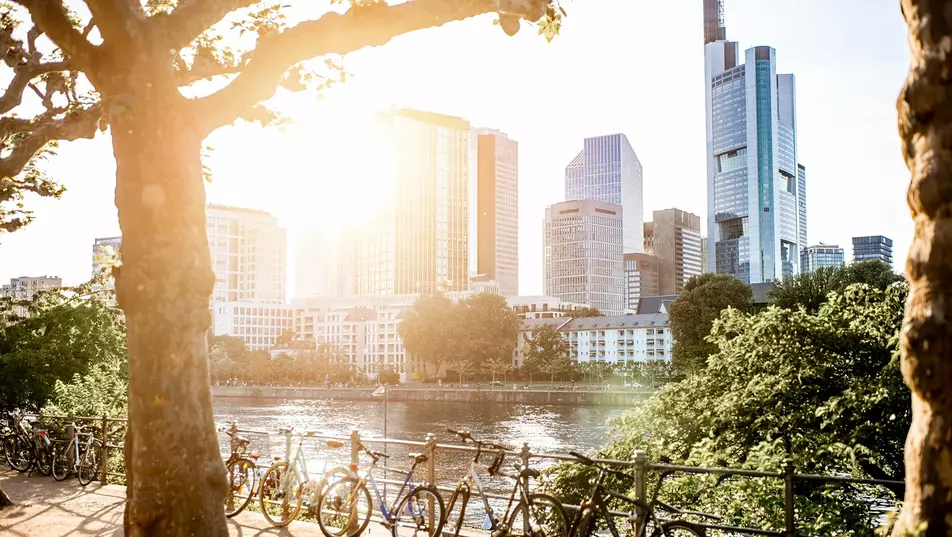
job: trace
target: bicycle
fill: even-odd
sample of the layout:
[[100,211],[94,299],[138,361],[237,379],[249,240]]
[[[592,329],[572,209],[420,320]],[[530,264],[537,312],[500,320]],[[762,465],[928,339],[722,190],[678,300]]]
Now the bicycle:
[[[633,476],[614,469],[575,452],[568,453],[582,464],[598,469],[599,473],[593,484],[589,498],[583,501],[569,533],[569,537],[588,537],[592,535],[604,535],[604,531],[597,534],[599,517],[604,521],[604,525],[613,537],[621,537],[614,519],[623,518],[630,526],[630,535],[637,537],[674,537],[685,536],[706,537],[705,527],[683,520],[661,520],[655,513],[655,507],[677,516],[692,515],[717,520],[721,519],[716,515],[678,509],[657,499],[664,480],[671,472],[662,473],[649,503],[606,487],[603,482],[609,474],[632,480]],[[618,500],[633,507],[630,512],[609,511],[608,504],[609,500]],[[652,530],[648,534],[649,524]]]
[[[230,421],[229,428],[219,428],[219,432],[224,432],[229,436],[231,452],[224,464],[228,474],[229,492],[225,499],[225,515],[229,518],[234,517],[245,509],[256,491],[258,471],[256,462],[259,458],[258,454],[249,451],[250,440],[239,435],[236,423]],[[247,495],[242,494],[247,490]]]
[[87,426],[78,426],[70,424],[74,431],[72,438],[64,443],[60,443],[53,451],[52,474],[56,481],[65,481],[71,472],[76,474],[81,485],[85,486],[94,480],[98,473],[103,446],[101,441],[95,438],[95,427]]
[[[464,520],[466,510],[472,491],[472,485],[475,484],[477,493],[481,497],[486,515],[483,524],[483,529],[491,532],[491,537],[525,536],[530,537],[560,537],[566,535],[568,524],[567,516],[562,505],[556,498],[544,493],[532,492],[528,491],[528,479],[541,477],[539,471],[519,464],[515,465],[518,474],[507,474],[499,470],[504,460],[506,448],[497,444],[484,442],[475,439],[468,432],[446,429],[450,433],[458,436],[465,442],[472,442],[476,447],[476,452],[471,462],[470,470],[458,483],[449,501],[447,512],[447,519],[458,501],[461,502],[460,513],[452,534],[458,537]],[[503,476],[515,481],[503,515],[498,518],[492,507],[479,479],[477,470],[485,471],[491,476]],[[488,466],[478,464],[485,447],[495,452],[492,463]],[[517,492],[520,497],[516,503]]]
[[[268,522],[275,526],[286,526],[297,517],[302,507],[304,500],[308,499],[308,510],[311,511],[319,502],[321,493],[335,476],[354,477],[354,472],[351,468],[340,466],[327,470],[327,462],[325,458],[321,481],[316,485],[308,475],[302,447],[304,437],[316,437],[315,431],[308,431],[303,435],[293,433],[293,428],[279,428],[279,434],[285,436],[285,460],[275,456],[275,461],[263,475],[259,489],[259,501],[261,509]],[[334,449],[343,447],[343,443],[329,439],[326,443],[328,448]],[[292,440],[295,436],[301,439],[296,449],[292,450]]]
[[[420,453],[408,453],[412,463],[409,472],[386,468],[385,470],[405,474],[406,478],[397,493],[393,510],[388,510],[386,499],[380,492],[373,474],[376,465],[381,458],[390,458],[387,454],[369,450],[362,444],[357,448],[371,457],[370,467],[357,479],[347,477],[339,479],[330,484],[320,499],[317,508],[319,526],[326,537],[357,536],[367,528],[374,505],[367,486],[368,482],[379,504],[383,526],[391,531],[392,536],[406,535],[406,529],[411,528],[415,535],[421,531],[430,537],[440,536],[445,517],[443,500],[434,484],[413,482],[413,474],[417,467],[427,461],[427,455]],[[328,521],[324,516],[329,515]]]

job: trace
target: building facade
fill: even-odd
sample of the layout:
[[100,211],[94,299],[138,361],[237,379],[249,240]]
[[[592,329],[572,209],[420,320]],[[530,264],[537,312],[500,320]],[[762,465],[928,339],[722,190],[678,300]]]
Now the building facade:
[[270,350],[278,337],[285,332],[293,329],[292,315],[293,311],[291,307],[285,304],[257,302],[215,302],[213,306],[213,334],[218,335],[226,335],[240,337],[250,351]]
[[893,242],[890,238],[880,235],[876,236],[852,237],[853,253],[853,262],[859,262],[874,259],[880,260],[892,266],[893,260],[892,250]]
[[548,325],[557,330],[568,344],[570,360],[577,363],[593,362],[620,363],[659,360],[670,361],[672,341],[667,314],[647,314],[598,317],[571,319],[532,319],[523,321],[513,358],[513,367],[521,367],[524,362],[528,343],[533,333],[544,325]]
[[586,304],[596,308],[606,315],[618,315],[624,312],[625,304],[624,297],[625,287],[623,265],[623,218],[621,206],[592,200],[577,200],[558,203],[547,208],[544,226],[544,294],[569,302]]
[[344,281],[341,275],[343,270],[341,241],[332,231],[314,228],[297,232],[295,243],[295,297],[303,297],[338,296],[350,294],[344,285]]
[[688,280],[701,274],[702,270],[700,223],[700,217],[688,212],[673,208],[653,212],[652,228],[653,238],[653,255],[659,259],[658,274],[659,282],[657,294],[676,294],[681,292]]
[[395,158],[390,201],[371,220],[367,227],[355,235],[354,260],[355,292],[361,295],[388,295],[467,290],[469,280],[469,198],[471,131],[469,123],[461,118],[404,108],[399,108],[379,116],[379,123],[393,146]]
[[285,228],[279,226],[275,217],[265,211],[209,204],[206,210],[206,223],[212,267],[216,277],[213,299],[214,303],[229,302],[282,304],[286,302],[287,241]]
[[805,258],[806,265],[805,272],[811,272],[824,267],[839,267],[845,265],[845,260],[844,249],[836,245],[826,245],[822,243],[818,245],[809,246],[806,251]]
[[625,312],[636,312],[640,298],[644,296],[655,296],[659,294],[659,274],[660,258],[643,253],[626,253],[623,257],[623,264],[625,275]]
[[5,284],[0,287],[0,297],[7,297],[19,301],[28,301],[32,300],[35,294],[40,291],[44,291],[62,287],[62,278],[55,276],[44,276],[35,277],[25,276],[10,279],[10,284]]
[[773,47],[759,46],[746,50],[742,64],[737,43],[726,41],[720,2],[708,1],[705,5],[705,57],[708,214],[708,267],[713,272],[730,274],[747,283],[776,281],[799,272],[801,246],[799,200],[805,199],[798,191],[797,138],[795,87],[794,75],[777,73],[777,56]]
[[477,152],[476,237],[477,275],[497,281],[502,296],[518,296],[518,224],[518,143],[503,133],[488,129],[478,129],[477,134]]
[[[95,238],[92,250],[92,270],[91,274],[93,278],[98,277],[107,271],[111,271],[111,267],[119,260],[119,256],[122,240],[121,236],[112,237]],[[107,276],[108,284],[110,288],[114,288],[114,282],[110,272]]]
[[[807,225],[806,192],[806,169],[802,164],[798,164],[797,168],[797,179],[798,183],[797,190],[798,216],[798,236],[801,259],[804,255],[808,244]],[[805,265],[801,260],[801,271],[805,270]]]
[[639,159],[624,133],[587,138],[583,141],[583,149],[568,165],[565,170],[565,197],[566,201],[581,200],[592,200],[622,206],[623,226],[623,243],[624,253],[635,253],[642,252],[644,247],[643,224],[644,220],[643,207],[643,170]]
[[515,297],[507,297],[507,302],[510,307],[521,319],[533,319],[560,318],[570,316],[572,311],[586,309],[587,305],[567,302],[561,300],[555,297],[547,296],[517,296]]

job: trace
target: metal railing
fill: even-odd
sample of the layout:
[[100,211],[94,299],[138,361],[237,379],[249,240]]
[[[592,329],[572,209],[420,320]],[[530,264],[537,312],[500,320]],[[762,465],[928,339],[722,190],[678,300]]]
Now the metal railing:
[[[905,485],[903,481],[893,480],[869,479],[797,473],[791,460],[786,460],[778,472],[714,467],[700,467],[649,462],[646,451],[636,450],[629,461],[609,459],[591,459],[595,462],[632,469],[634,497],[646,501],[649,472],[667,472],[775,479],[784,483],[784,527],[783,531],[741,527],[701,522],[691,522],[696,526],[722,531],[753,535],[765,535],[785,537],[794,537],[798,535],[796,527],[795,484],[799,481],[873,485],[894,489]],[[436,472],[438,451],[475,453],[477,448],[467,445],[438,443],[435,435],[427,434],[424,442],[385,438],[362,437],[358,429],[354,429],[348,436],[309,434],[304,438],[324,441],[333,440],[350,444],[350,464],[359,466],[360,446],[366,445],[401,446],[421,448],[427,456],[425,481],[436,485],[439,491],[452,493],[456,488],[438,484]],[[122,445],[109,442],[109,424],[114,423],[127,423],[127,418],[46,416],[38,416],[47,424],[58,421],[64,422],[91,423],[102,427],[104,448],[101,481],[105,483],[110,476],[125,477],[124,473],[108,472],[108,450],[122,450]],[[528,466],[533,459],[567,462],[579,462],[574,457],[566,455],[538,453],[531,452],[527,442],[519,450],[505,450],[506,455],[517,457],[522,465]],[[272,436],[272,432],[234,427],[229,430],[238,433]],[[486,497],[499,500],[509,500],[508,496],[487,492]],[[402,481],[383,478],[377,482],[401,486]],[[405,473],[404,470],[382,467],[377,468],[385,472]],[[574,504],[563,504],[564,509],[576,512],[580,507]],[[481,499],[476,495],[470,497],[470,502],[477,502]],[[612,513],[625,516],[627,513]]]

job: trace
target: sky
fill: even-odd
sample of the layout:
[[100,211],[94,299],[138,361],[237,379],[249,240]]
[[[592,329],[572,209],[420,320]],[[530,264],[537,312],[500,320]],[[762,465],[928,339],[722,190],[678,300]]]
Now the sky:
[[[486,16],[398,37],[383,47],[358,51],[342,58],[351,79],[319,98],[312,94],[279,95],[276,105],[296,122],[280,129],[243,125],[220,129],[205,142],[213,148],[208,161],[215,180],[206,186],[208,201],[267,210],[289,229],[289,245],[305,225],[340,226],[369,212],[381,196],[374,186],[381,169],[364,138],[370,113],[393,103],[467,118],[474,126],[500,129],[519,142],[520,295],[542,294],[542,223],[545,206],[564,200],[564,168],[581,148],[584,137],[620,132],[626,134],[644,167],[644,209],[647,220],[652,211],[676,206],[707,219],[702,18],[702,0],[562,0],[568,13],[559,36],[549,44],[529,26],[510,39]],[[904,196],[910,177],[902,159],[895,103],[910,66],[905,24],[896,0],[724,0],[727,37],[745,49],[763,44],[777,49],[778,72],[796,75],[799,162],[807,168],[808,242],[843,245],[850,259],[852,236],[884,234],[894,240],[895,267],[901,270],[914,232]],[[28,199],[37,220],[20,231],[0,237],[0,282],[22,275],[58,275],[69,285],[90,277],[93,238],[120,234],[114,201],[115,164],[108,135],[93,140],[64,143],[46,169],[69,189],[60,200]]]

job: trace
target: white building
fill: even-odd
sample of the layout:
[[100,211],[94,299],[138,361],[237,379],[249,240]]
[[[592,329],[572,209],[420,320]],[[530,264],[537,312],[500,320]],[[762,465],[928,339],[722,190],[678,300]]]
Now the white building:
[[568,318],[530,319],[524,321],[520,330],[519,341],[514,352],[513,363],[514,367],[521,367],[525,359],[526,347],[534,331],[546,324],[558,330],[569,345],[569,359],[577,363],[594,362],[620,363],[659,360],[670,360],[672,340],[667,314],[648,314],[579,318]]
[[62,286],[62,281],[59,276],[43,276],[34,277],[24,276],[10,279],[10,284],[0,285],[0,297],[7,297],[17,300],[28,301],[32,300],[35,294],[40,291],[55,289]]
[[738,43],[726,40],[722,16],[722,1],[708,0],[709,9],[705,9],[705,53],[708,220],[708,267],[713,272],[730,274],[749,284],[777,281],[800,272],[800,255],[805,234],[799,228],[805,225],[805,207],[802,213],[798,205],[805,202],[798,179],[795,80],[793,74],[777,74],[777,50],[766,46],[757,46],[744,51],[744,63],[740,62]]
[[556,297],[548,296],[516,296],[514,297],[507,297],[507,303],[520,318],[525,319],[534,319],[557,318],[565,317],[573,311],[584,309],[588,305],[562,301],[562,300]]
[[295,253],[296,257],[295,297],[323,297],[346,296],[352,293],[352,288],[348,288],[347,281],[343,276],[347,269],[343,256],[347,253],[348,249],[342,247],[341,238],[334,235],[333,231],[321,229],[310,229],[297,232]]
[[262,350],[269,350],[274,344],[276,338],[286,331],[292,330],[293,326],[292,319],[293,311],[290,306],[282,304],[272,304],[257,302],[218,302],[213,304],[213,334],[218,335],[227,335],[239,337],[244,341],[249,350],[255,351]]
[[477,243],[476,252],[477,261],[476,274],[497,281],[502,296],[518,296],[518,266],[519,262],[518,235],[519,218],[518,207],[518,143],[499,131],[488,129],[477,129],[477,153],[476,198],[469,201],[476,214],[476,235],[472,236],[472,224],[470,240]]
[[592,200],[578,200],[559,203],[547,208],[544,229],[544,293],[568,302],[586,304],[596,308],[606,315],[617,315],[623,313],[625,308],[625,282],[623,266],[623,218],[621,206]]
[[381,296],[442,291],[465,291],[469,283],[469,202],[471,131],[469,123],[460,118],[429,112],[401,108],[380,116],[380,123],[393,144],[395,160],[392,181],[392,195],[388,203],[371,218],[369,224],[354,236],[356,294]]

